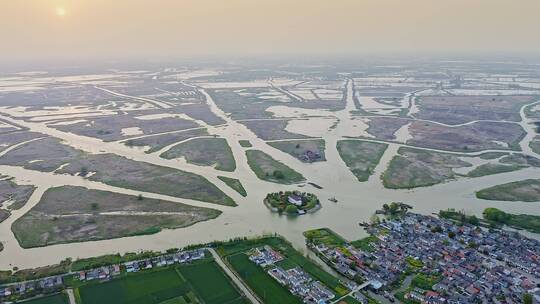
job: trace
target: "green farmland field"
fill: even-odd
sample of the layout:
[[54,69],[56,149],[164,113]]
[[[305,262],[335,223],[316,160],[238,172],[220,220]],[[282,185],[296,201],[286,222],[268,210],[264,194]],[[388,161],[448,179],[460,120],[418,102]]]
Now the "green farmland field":
[[241,253],[227,257],[227,259],[234,269],[255,293],[267,304],[296,303],[301,303],[301,300],[290,293],[286,288],[282,286],[275,280],[268,275],[262,268],[251,262],[245,254]]
[[56,295],[43,297],[37,299],[24,302],[26,304],[69,304],[69,301],[67,295],[63,294],[58,294]]
[[104,283],[90,283],[79,288],[79,293],[83,304],[186,304],[219,304],[223,303],[232,304],[241,304],[248,303],[245,299],[235,288],[216,263],[212,260],[206,260],[187,265],[173,267],[157,270],[148,270],[130,274],[124,277]]
[[303,233],[306,238],[307,239],[316,244],[323,244],[327,246],[342,246],[348,242],[329,228],[319,228],[321,229],[308,230]]
[[138,273],[129,275],[123,278],[114,280],[100,284],[93,284],[84,286],[79,289],[83,304],[156,304],[185,295],[190,291],[189,284],[181,279],[174,269],[170,268],[164,270]]
[[213,261],[199,264],[180,266],[179,271],[183,277],[187,280],[200,298],[207,304],[219,304],[223,303],[234,304],[246,303],[243,298],[230,282],[217,264]]

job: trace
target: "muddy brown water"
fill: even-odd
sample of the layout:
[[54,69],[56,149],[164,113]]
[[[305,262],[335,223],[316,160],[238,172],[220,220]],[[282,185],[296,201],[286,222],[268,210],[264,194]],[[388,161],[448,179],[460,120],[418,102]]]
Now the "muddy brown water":
[[[28,249],[21,249],[10,228],[13,222],[38,203],[41,196],[49,186],[73,185],[134,195],[142,192],[119,188],[86,180],[80,177],[38,172],[11,166],[0,166],[0,173],[16,177],[17,182],[23,184],[33,184],[38,187],[27,204],[0,225],[0,238],[6,247],[0,254],[0,269],[36,267],[56,263],[67,257],[82,258],[117,252],[121,253],[145,250],[160,250],[216,240],[224,240],[239,236],[249,236],[276,232],[290,240],[296,248],[307,251],[302,232],[309,229],[328,227],[350,240],[361,238],[366,235],[358,223],[367,220],[382,203],[399,201],[411,204],[416,212],[427,214],[448,208],[462,209],[471,213],[480,214],[485,207],[496,207],[508,212],[519,213],[540,214],[540,203],[504,202],[480,200],[475,198],[474,191],[490,186],[523,179],[540,177],[540,168],[534,168],[472,179],[461,179],[429,187],[410,190],[384,189],[379,177],[402,144],[390,143],[374,173],[367,182],[359,183],[338,155],[336,147],[337,141],[353,133],[364,132],[354,127],[349,111],[356,109],[352,97],[353,83],[347,82],[347,106],[344,111],[326,112],[327,116],[340,120],[335,128],[326,130],[324,136],[326,143],[326,162],[304,163],[285,153],[273,148],[257,137],[243,125],[232,120],[216,106],[210,96],[203,91],[213,112],[227,121],[227,126],[209,127],[209,132],[228,139],[237,163],[237,169],[231,173],[218,171],[212,168],[189,164],[182,160],[167,160],[159,158],[159,153],[147,154],[141,149],[132,149],[118,142],[105,143],[95,139],[62,132],[47,127],[44,123],[32,121],[22,122],[0,114],[0,118],[19,123],[32,130],[60,138],[70,145],[92,153],[111,152],[136,160],[177,168],[205,176],[238,203],[237,207],[222,206],[196,201],[143,192],[144,196],[222,210],[223,214],[216,219],[199,223],[183,229],[165,230],[157,234],[98,241],[64,244]],[[304,175],[308,181],[320,185],[322,190],[306,184],[302,187],[275,184],[259,180],[248,166],[245,151],[237,142],[241,139],[249,140],[255,149],[261,150]],[[322,207],[318,212],[297,217],[281,216],[271,212],[264,206],[263,200],[268,192],[297,189],[314,193],[320,197]],[[240,179],[249,194],[245,199],[218,179],[219,174]],[[303,127],[295,126],[295,131],[310,134],[312,127],[305,123]],[[405,128],[398,133],[398,142],[405,142],[409,135]],[[534,135],[534,129],[526,121],[522,123],[528,134],[527,139]],[[329,202],[335,196],[337,203]],[[525,153],[532,153],[529,148]]]

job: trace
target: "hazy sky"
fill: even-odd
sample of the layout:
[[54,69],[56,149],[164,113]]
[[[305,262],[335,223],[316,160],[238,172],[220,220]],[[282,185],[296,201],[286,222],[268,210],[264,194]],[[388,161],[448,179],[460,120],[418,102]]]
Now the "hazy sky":
[[521,52],[531,53],[540,52],[540,0],[236,0],[0,0],[0,60],[32,60],[52,58],[124,58],[179,57],[197,55],[207,55],[308,54],[431,52],[484,52],[488,53]]

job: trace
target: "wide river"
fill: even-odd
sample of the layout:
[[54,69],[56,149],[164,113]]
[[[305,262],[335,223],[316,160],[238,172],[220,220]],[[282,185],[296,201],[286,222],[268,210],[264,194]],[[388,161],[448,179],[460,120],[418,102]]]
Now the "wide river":
[[[348,80],[347,85],[347,105],[344,110],[336,112],[320,111],[322,118],[310,118],[299,124],[294,124],[294,132],[325,138],[327,162],[304,163],[272,147],[257,137],[243,125],[231,119],[216,106],[211,97],[202,89],[213,112],[226,120],[226,125],[216,127],[208,126],[209,132],[228,139],[237,163],[237,170],[232,173],[223,173],[212,168],[189,164],[182,160],[166,160],[158,157],[159,153],[145,154],[141,149],[133,149],[117,142],[104,143],[98,140],[58,131],[48,127],[42,122],[14,120],[4,115],[0,117],[45,134],[63,139],[66,143],[83,150],[96,153],[111,152],[137,160],[168,166],[203,175],[237,201],[238,207],[227,207],[144,192],[145,197],[160,198],[193,205],[219,209],[224,213],[216,219],[199,223],[183,229],[165,230],[157,234],[116,239],[56,245],[38,248],[24,249],[19,246],[10,228],[13,222],[38,203],[41,196],[48,187],[63,185],[77,185],[135,195],[142,192],[118,188],[86,180],[79,177],[38,172],[10,166],[0,166],[0,172],[15,177],[18,183],[37,185],[37,189],[27,204],[0,225],[0,238],[6,247],[0,254],[0,269],[36,267],[56,263],[67,257],[82,258],[111,253],[120,253],[144,250],[160,250],[216,240],[224,240],[240,236],[251,236],[274,232],[283,235],[299,249],[306,250],[302,231],[327,226],[350,240],[364,237],[365,233],[358,223],[367,220],[384,203],[395,201],[405,202],[414,206],[414,211],[427,214],[448,208],[462,209],[470,213],[480,214],[485,207],[495,207],[514,213],[540,214],[540,203],[486,201],[477,199],[473,192],[486,187],[523,179],[540,177],[540,168],[531,168],[513,172],[471,179],[464,178],[434,186],[409,190],[384,189],[379,177],[402,144],[392,142],[368,182],[358,182],[340,158],[336,148],[337,141],[345,136],[366,135],[362,122],[353,118],[349,112],[356,109],[353,100],[353,82]],[[320,185],[324,189],[318,189],[309,185],[303,187],[282,185],[261,181],[256,177],[247,164],[245,149],[238,144],[238,139],[249,139],[255,148],[263,151],[304,175],[308,181]],[[321,199],[322,207],[318,212],[297,217],[280,216],[269,211],[261,202],[268,192],[297,189],[315,193]],[[217,179],[218,174],[240,179],[249,194],[245,199]],[[281,116],[297,117],[299,109],[285,109]],[[398,131],[398,142],[404,142],[409,137],[407,129]],[[525,138],[530,139],[534,131],[530,124],[522,123],[528,134]],[[329,202],[332,197],[338,199],[337,203]],[[532,153],[528,148],[525,153]],[[336,127],[328,128],[335,123]]]

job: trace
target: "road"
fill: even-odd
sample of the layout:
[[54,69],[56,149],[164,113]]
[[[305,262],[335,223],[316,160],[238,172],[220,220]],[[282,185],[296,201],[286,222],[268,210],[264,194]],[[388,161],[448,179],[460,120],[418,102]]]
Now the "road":
[[332,302],[333,303],[337,303],[343,299],[349,296],[351,296],[356,292],[361,290],[366,287],[370,285],[372,283],[369,281],[366,282],[360,285],[356,288],[352,290],[348,293],[337,299]]
[[77,304],[73,291],[73,288],[72,290],[71,288],[66,290],[69,300],[70,304]]
[[244,281],[239,278],[235,272],[233,272],[217,253],[213,248],[208,248],[215,260],[218,264],[225,272],[229,276],[233,282],[245,295],[253,304],[264,304],[258,298],[244,282]]

